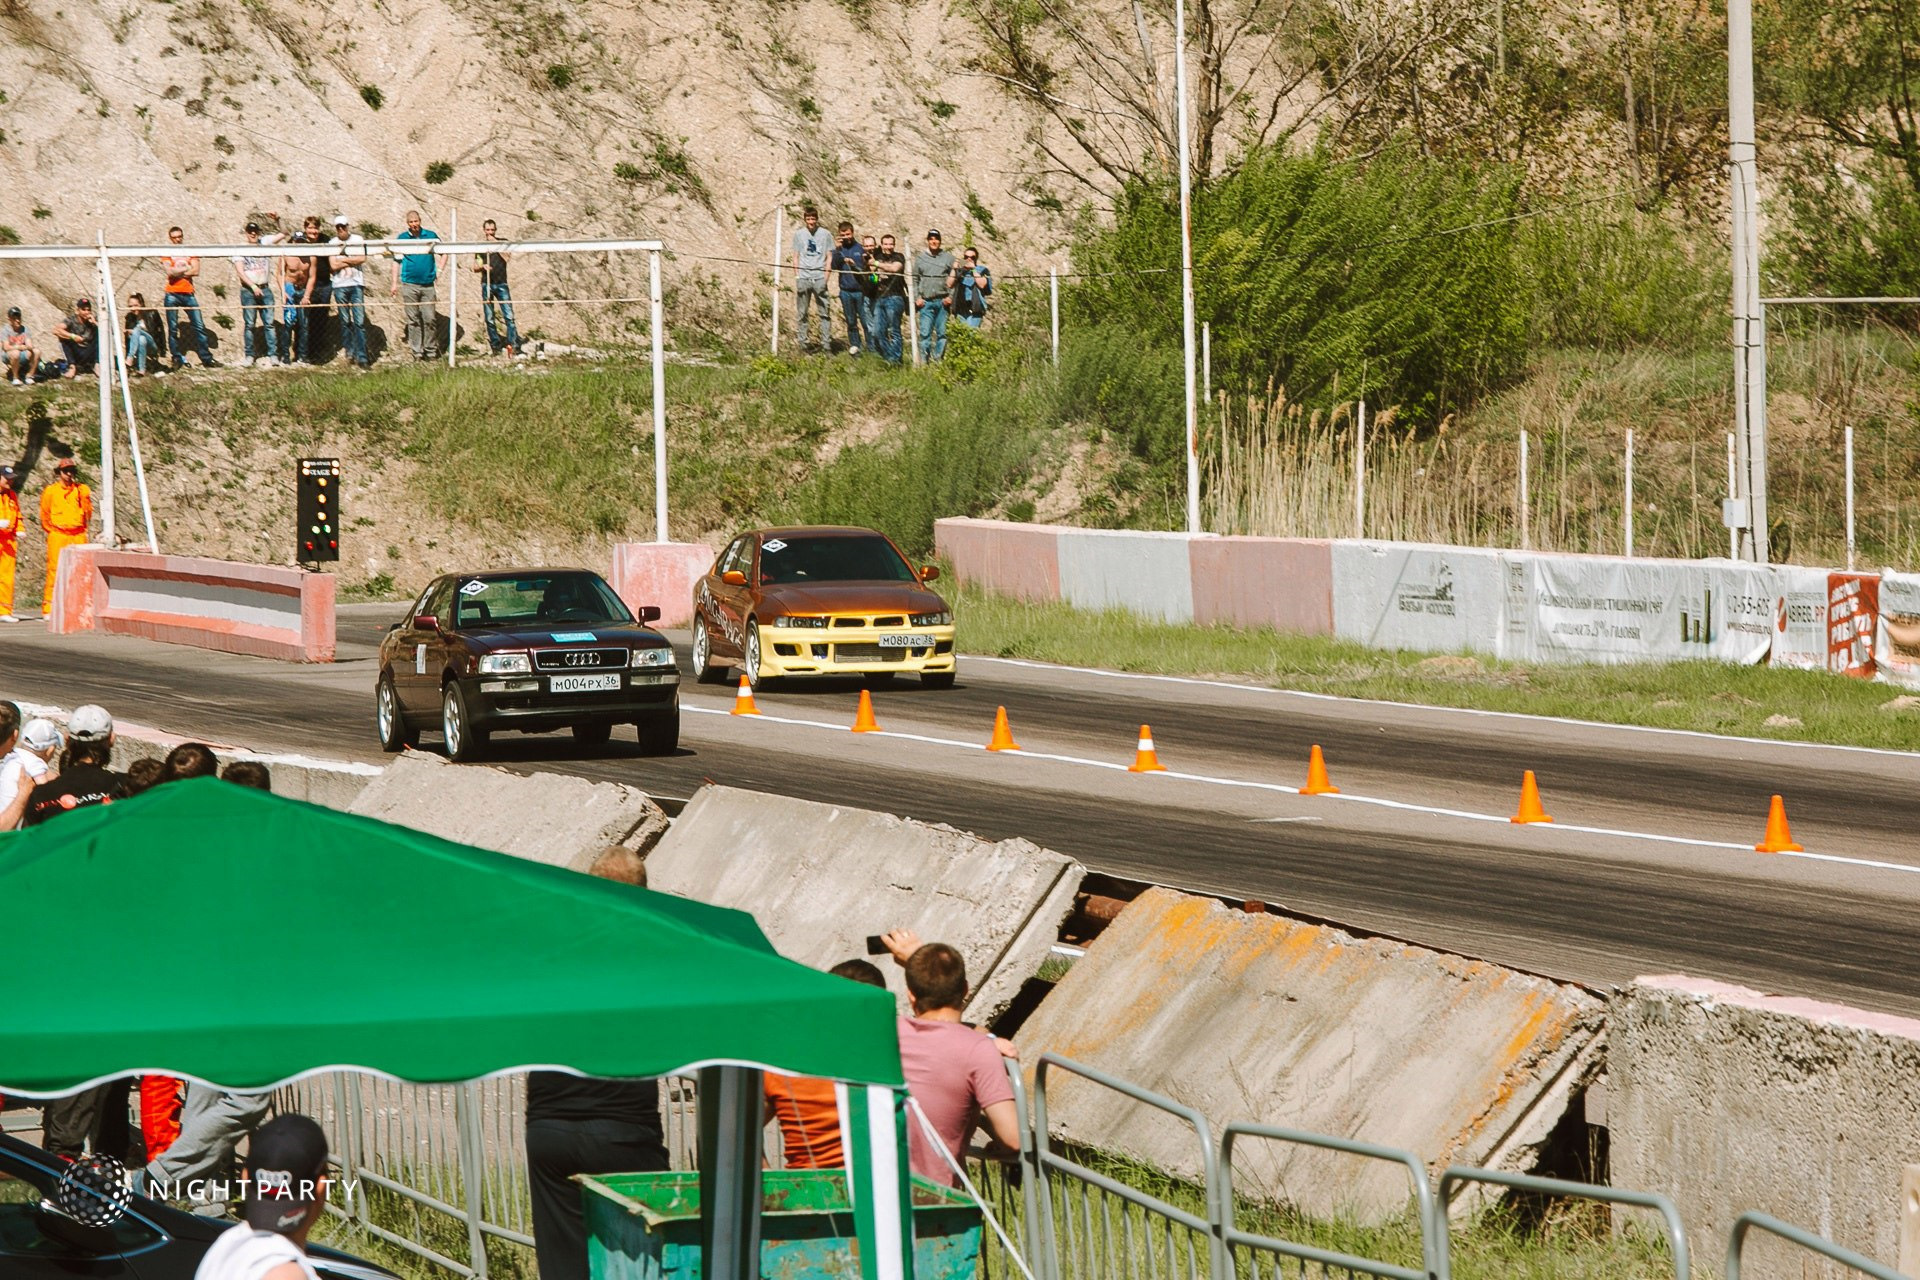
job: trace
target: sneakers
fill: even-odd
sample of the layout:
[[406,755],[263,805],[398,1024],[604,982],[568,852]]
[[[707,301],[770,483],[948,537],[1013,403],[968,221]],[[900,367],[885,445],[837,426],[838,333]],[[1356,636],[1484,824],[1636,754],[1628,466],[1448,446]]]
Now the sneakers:
[[22,387],[25,385],[21,379],[17,377],[11,377],[9,380],[10,386],[18,388]]
[[5,614],[0,614],[0,624],[16,623],[21,620],[10,612]]
[[260,356],[252,362],[254,368],[272,368],[277,362],[273,357],[267,356]]

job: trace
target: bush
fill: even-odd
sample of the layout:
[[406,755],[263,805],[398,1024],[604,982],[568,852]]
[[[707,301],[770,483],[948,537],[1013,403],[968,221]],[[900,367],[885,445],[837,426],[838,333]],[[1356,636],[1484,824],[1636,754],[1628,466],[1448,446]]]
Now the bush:
[[1059,411],[1063,419],[1094,424],[1112,434],[1128,452],[1146,461],[1177,462],[1184,454],[1184,391],[1180,350],[1163,346],[1143,347],[1138,331],[1119,323],[1101,323],[1075,334],[1072,342],[1063,342],[1059,379]]
[[359,90],[359,94],[363,101],[372,109],[376,111],[380,110],[384,103],[384,94],[377,86],[369,85],[362,85]]
[[569,64],[551,64],[546,68],[545,77],[550,86],[556,91],[563,91],[570,87],[574,78],[574,72]]
[[444,160],[438,160],[428,164],[424,172],[424,179],[428,184],[435,185],[443,184],[454,176],[455,168],[451,163]]

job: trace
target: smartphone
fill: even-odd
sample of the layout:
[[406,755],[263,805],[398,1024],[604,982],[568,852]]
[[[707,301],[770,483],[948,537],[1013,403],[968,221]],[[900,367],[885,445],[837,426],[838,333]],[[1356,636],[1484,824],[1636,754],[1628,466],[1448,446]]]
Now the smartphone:
[[866,939],[866,950],[868,955],[879,955],[888,953],[883,935],[869,935]]

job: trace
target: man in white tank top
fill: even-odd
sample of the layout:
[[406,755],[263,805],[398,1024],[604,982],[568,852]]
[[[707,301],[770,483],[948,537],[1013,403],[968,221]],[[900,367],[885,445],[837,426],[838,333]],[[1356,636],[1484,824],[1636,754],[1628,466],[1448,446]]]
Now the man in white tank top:
[[310,1232],[324,1210],[329,1180],[326,1138],[318,1124],[304,1115],[289,1113],[277,1116],[252,1135],[242,1222],[222,1234],[204,1256],[195,1274],[195,1280],[320,1280],[304,1249]]

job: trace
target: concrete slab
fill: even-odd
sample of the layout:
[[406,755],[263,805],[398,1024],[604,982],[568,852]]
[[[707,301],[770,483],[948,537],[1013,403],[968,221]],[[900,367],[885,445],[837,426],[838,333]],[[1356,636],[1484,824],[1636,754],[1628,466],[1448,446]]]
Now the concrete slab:
[[[1383,1144],[1417,1153],[1436,1171],[1450,1162],[1525,1169],[1571,1099],[1599,1069],[1605,1005],[1586,990],[1476,961],[1272,915],[1243,913],[1211,900],[1153,888],[1128,905],[1027,1021],[1020,1036],[1023,1062],[1050,1051],[1116,1075],[1196,1109],[1217,1127],[1249,1120]],[[1235,1189],[1297,1206],[1310,1213],[1378,1220],[1404,1211],[1410,1190],[1404,1169],[1304,1147],[1250,1141],[1235,1152]],[[1100,1086],[1064,1075],[1048,1080],[1049,1129],[1056,1137],[1122,1153],[1191,1179],[1201,1176],[1191,1127]]]
[[1234,537],[1192,539],[1190,548],[1194,621],[1200,625],[1227,624],[1246,627],[1265,626],[1306,635],[1332,635],[1333,625],[1331,542],[1325,540]]
[[406,751],[354,800],[348,811],[544,864],[584,870],[594,854],[612,843],[646,851],[667,827],[666,814],[637,788],[551,773],[526,776],[499,769],[449,764],[438,756]]
[[[1899,1261],[1905,1167],[1920,1161],[1920,1021],[1681,976],[1640,977],[1612,999],[1608,1114],[1615,1185],[1662,1192],[1674,1198],[1703,1259],[1722,1252],[1731,1223],[1742,1212],[1759,1209],[1893,1267]],[[1834,1277],[1847,1273],[1809,1254],[1762,1242],[1750,1246],[1742,1275],[1762,1277]]]
[[693,587],[714,562],[716,551],[702,544],[668,543],[620,543],[613,546],[611,584],[624,603],[637,614],[643,605],[656,605],[663,611],[656,625],[667,627],[685,626],[691,619]]
[[[875,812],[709,785],[698,791],[647,860],[650,888],[751,912],[783,955],[820,969],[866,954],[865,938],[900,926],[914,929],[924,940],[949,942],[965,957],[974,992],[966,1013],[973,1022],[991,1021],[1045,961],[1085,872],[1080,863],[1019,839],[993,843],[968,833]],[[901,970],[883,955],[877,962],[905,1007]]]
[[332,662],[335,655],[335,576],[286,567],[248,564],[203,558],[117,551],[90,543],[62,553],[55,584],[54,607],[48,621],[50,634],[68,634],[89,629],[297,662]]
[[936,554],[949,562],[958,581],[1002,595],[1028,601],[1054,602],[1062,598],[1058,547],[1062,531],[1054,526],[963,518],[948,518],[935,521]]
[[1187,533],[1061,529],[1058,548],[1060,590],[1063,601],[1082,609],[1125,609],[1151,619],[1169,622],[1192,622],[1194,614],[1190,551],[1193,536]]

